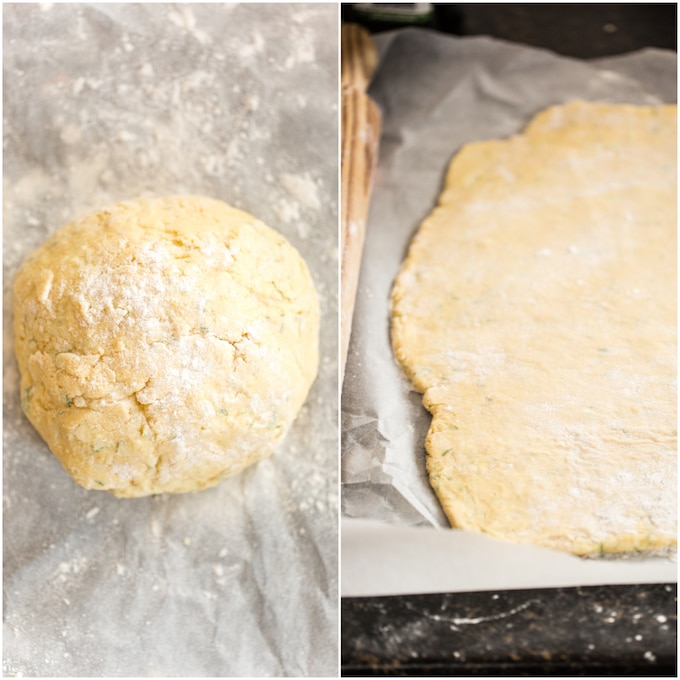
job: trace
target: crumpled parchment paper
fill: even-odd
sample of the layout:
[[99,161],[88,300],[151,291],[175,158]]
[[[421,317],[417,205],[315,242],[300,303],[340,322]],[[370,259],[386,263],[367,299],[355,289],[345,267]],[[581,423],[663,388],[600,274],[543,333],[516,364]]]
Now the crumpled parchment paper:
[[506,137],[521,131],[534,114],[547,106],[575,99],[650,104],[676,101],[676,53],[654,49],[593,61],[583,61],[557,55],[549,51],[484,37],[458,38],[422,29],[408,29],[378,36],[381,59],[369,91],[383,113],[383,129],[369,217],[342,397],[342,516],[375,520],[403,526],[449,526],[426,477],[424,442],[431,418],[422,405],[422,395],[414,392],[394,360],[389,337],[389,294],[413,234],[437,201],[451,156],[466,142]]
[[[337,646],[337,313],[338,31],[336,6],[319,4],[216,4],[20,4],[4,6],[4,672],[6,676],[337,676]],[[18,263],[60,225],[89,211],[125,198],[193,192],[219,198],[251,213],[285,235],[307,260],[318,290],[323,314],[320,373],[302,411],[277,454],[216,487],[194,494],[120,500],[103,492],[87,491],[74,484],[21,413],[11,328],[11,288]]]

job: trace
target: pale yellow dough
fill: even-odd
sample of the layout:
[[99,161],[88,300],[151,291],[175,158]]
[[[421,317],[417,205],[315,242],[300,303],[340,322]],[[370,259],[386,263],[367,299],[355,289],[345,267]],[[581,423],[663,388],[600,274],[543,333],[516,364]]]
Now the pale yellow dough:
[[248,214],[218,201],[200,197],[165,197],[124,202],[67,224],[27,258],[17,274],[14,291],[16,353],[21,374],[21,401],[25,413],[71,476],[86,489],[105,489],[123,498],[206,488],[272,453],[301,407],[317,372],[319,311],[316,293],[308,269],[299,254],[283,237]]
[[433,417],[426,443],[429,479],[452,525],[516,542],[536,544],[583,555],[669,550],[676,540],[676,106],[643,107],[575,102],[541,111],[523,133],[509,139],[468,144],[452,160],[439,205],[420,226],[392,292],[392,337],[395,354]]

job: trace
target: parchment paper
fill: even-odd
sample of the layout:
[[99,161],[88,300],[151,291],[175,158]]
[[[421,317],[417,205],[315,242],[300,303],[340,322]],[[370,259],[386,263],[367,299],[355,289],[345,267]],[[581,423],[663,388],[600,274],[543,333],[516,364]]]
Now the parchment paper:
[[[4,671],[6,676],[337,676],[337,480],[337,307],[338,44],[337,7],[318,4],[186,4],[4,5]],[[86,491],[71,481],[20,411],[11,329],[11,285],[19,262],[57,227],[86,212],[126,198],[194,192],[226,200],[281,231],[308,261],[323,310],[320,373],[303,410],[277,454],[214,488],[194,494],[120,500],[104,492]]]
[[[421,403],[422,395],[415,393],[394,360],[389,339],[389,293],[419,222],[434,208],[450,158],[464,143],[476,140],[507,137],[520,131],[535,113],[548,106],[577,98],[605,102],[656,103],[676,101],[676,53],[651,49],[624,56],[589,62],[572,59],[543,50],[483,37],[460,38],[420,29],[408,29],[377,37],[382,56],[369,92],[383,112],[383,129],[377,171],[367,225],[367,232],[342,397],[342,515],[347,518],[376,520],[401,527],[449,527],[426,477],[424,442],[431,418]],[[343,523],[343,594],[368,591],[361,581],[361,570],[352,570],[355,560],[363,559],[358,546],[388,540],[373,523],[361,531],[355,522]],[[502,557],[506,545],[495,541],[498,552],[489,552],[490,542],[477,543],[477,563]],[[667,578],[675,580],[675,565],[665,559]],[[475,588],[474,569],[470,581],[458,584],[466,589]],[[520,566],[516,582],[527,585]],[[433,588],[424,575],[421,590]],[[466,535],[464,550],[474,550]],[[459,540],[454,530],[445,540]],[[449,579],[449,588],[456,590],[456,579]],[[377,532],[366,543],[367,530]],[[494,587],[487,580],[477,587]],[[351,573],[360,580],[349,583]]]
[[645,583],[670,583],[675,581],[675,564],[667,560],[632,559],[586,560],[563,552],[530,545],[517,545],[472,532],[443,530],[427,526],[414,527],[370,521],[342,518],[342,548],[341,593],[348,597],[518,589]]

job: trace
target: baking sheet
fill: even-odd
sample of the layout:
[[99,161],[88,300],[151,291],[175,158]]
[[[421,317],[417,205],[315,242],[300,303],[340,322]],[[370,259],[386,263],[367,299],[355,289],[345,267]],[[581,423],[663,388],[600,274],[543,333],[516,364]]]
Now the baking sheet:
[[[22,4],[4,5],[4,674],[8,676],[337,676],[338,561],[337,319],[338,31],[336,6],[319,4],[215,4]],[[11,284],[23,257],[66,221],[120,199],[178,193],[197,193],[219,198],[247,211],[283,233],[308,261],[323,309],[320,372],[302,411],[277,454],[214,488],[194,494],[120,500],[103,492],[86,491],[72,482],[21,413],[11,331]]]
[[[381,60],[369,91],[383,112],[383,132],[370,212],[342,397],[342,513],[344,518],[374,520],[402,527],[449,527],[426,477],[424,442],[431,418],[394,360],[389,340],[389,293],[417,226],[436,203],[449,161],[459,146],[474,140],[505,137],[520,131],[535,113],[548,106],[578,98],[592,101],[652,104],[676,101],[676,53],[654,49],[588,62],[560,56],[548,51],[483,37],[460,38],[420,29],[408,29],[377,37]],[[343,594],[367,590],[353,564],[362,559],[359,540],[352,532],[375,531],[372,541],[386,541],[395,534],[371,525],[360,530],[356,522],[343,526],[342,573],[361,579],[351,585],[343,578]],[[462,541],[466,561],[474,551],[478,562],[495,559],[488,540],[476,546],[458,532],[451,532],[446,541]],[[653,571],[662,563],[669,580],[675,580],[675,564],[667,559],[648,561]],[[521,567],[514,572],[517,587],[527,586]],[[629,578],[639,581],[645,576],[637,567]],[[496,558],[503,559],[505,545],[498,541]],[[460,582],[459,588],[474,588],[474,572],[471,581]],[[495,587],[487,580],[479,579],[479,588]],[[413,592],[402,588],[394,581],[395,592]],[[419,588],[432,589],[425,577]],[[504,576],[504,588],[513,585]],[[455,578],[449,588],[456,590]]]

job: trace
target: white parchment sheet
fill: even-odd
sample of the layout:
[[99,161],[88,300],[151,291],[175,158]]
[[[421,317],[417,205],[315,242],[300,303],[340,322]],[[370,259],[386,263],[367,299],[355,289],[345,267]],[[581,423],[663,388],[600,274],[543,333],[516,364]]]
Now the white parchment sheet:
[[[577,569],[569,556],[558,556],[567,567],[563,573],[554,571],[551,551],[516,549],[517,559],[508,560],[508,544],[451,530],[426,477],[424,441],[431,419],[394,360],[389,340],[389,294],[411,239],[421,221],[435,206],[451,156],[465,143],[476,140],[507,137],[520,131],[535,113],[548,106],[578,98],[604,102],[659,103],[676,101],[676,53],[653,49],[590,62],[566,58],[544,50],[483,37],[458,38],[421,29],[408,29],[378,36],[381,59],[369,92],[383,112],[383,127],[342,397],[342,595],[560,585],[667,579],[675,580],[676,564],[668,559],[648,560],[650,571],[618,564],[611,575],[604,566],[580,561]],[[440,565],[443,549],[451,565],[458,549],[464,564],[512,566],[510,573],[498,568],[496,582],[490,569],[450,569],[436,583],[422,566],[421,558]]]
[[[338,49],[337,7],[325,4],[13,4],[4,8],[4,675],[34,677],[261,676],[336,676],[338,672],[338,433],[337,339]],[[215,488],[192,494],[120,500],[104,492],[87,491],[74,484],[21,413],[11,327],[11,288],[18,263],[60,225],[91,210],[138,195],[202,194],[228,201],[282,232],[308,261],[323,309],[320,371],[306,404],[277,454]]]

